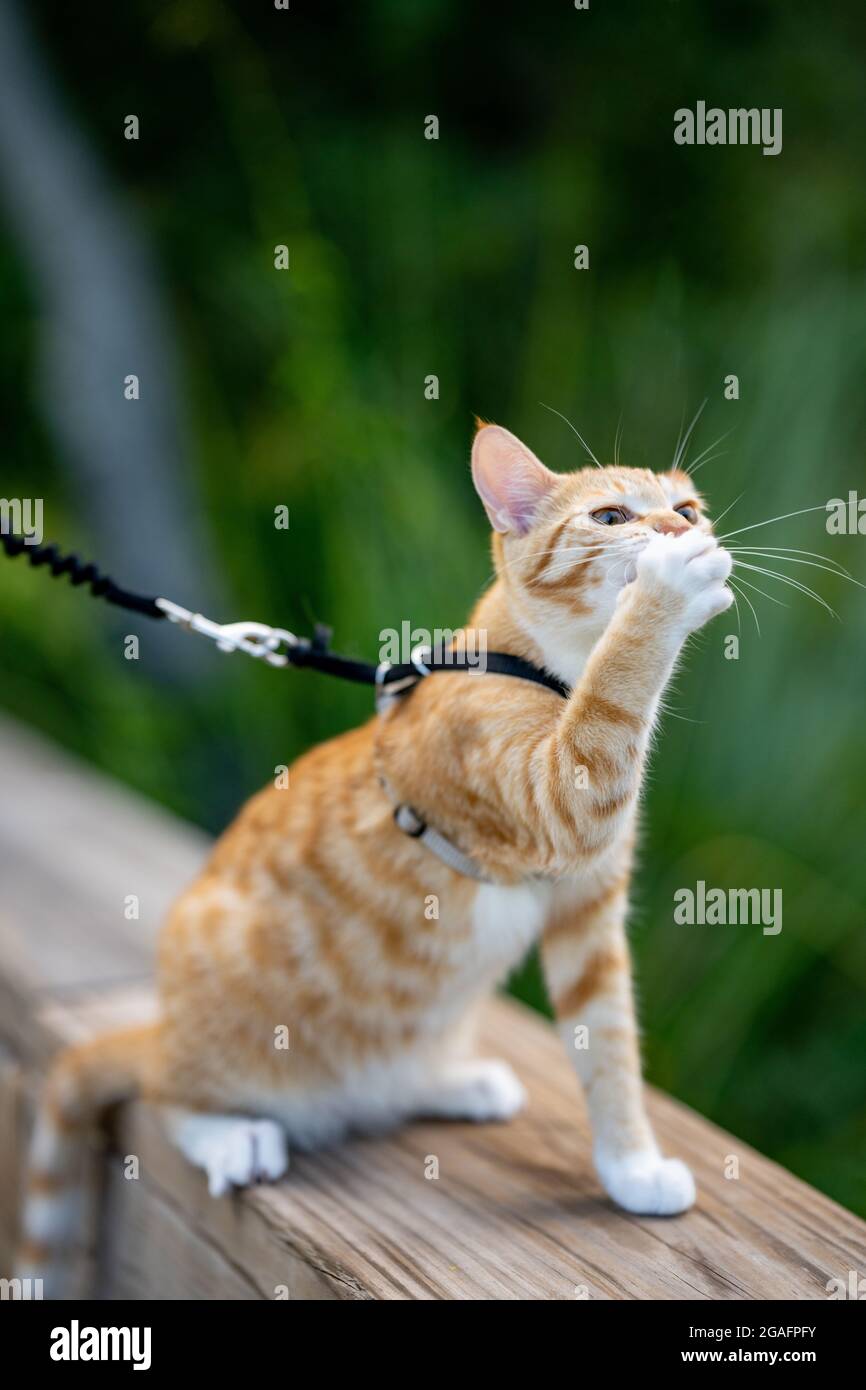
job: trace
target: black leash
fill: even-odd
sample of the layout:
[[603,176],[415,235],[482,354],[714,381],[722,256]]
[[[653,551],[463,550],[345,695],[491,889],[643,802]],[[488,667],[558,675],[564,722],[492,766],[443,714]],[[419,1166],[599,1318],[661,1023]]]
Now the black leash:
[[76,554],[62,555],[56,544],[32,546],[19,536],[0,534],[0,541],[7,555],[13,558],[21,554],[26,554],[30,564],[35,567],[48,566],[54,578],[68,575],[73,586],[89,585],[93,596],[103,598],[110,603],[157,619],[166,616],[158,607],[155,599],[143,597],[122,589],[106,576],[102,575],[95,564],[82,562]]
[[166,619],[209,638],[223,651],[240,650],[275,667],[307,668],[354,682],[377,687],[377,699],[390,699],[409,692],[422,677],[439,672],[460,672],[504,675],[534,682],[567,699],[570,687],[528,661],[504,652],[483,653],[476,657],[448,649],[437,655],[428,649],[416,649],[410,662],[398,664],[383,662],[376,665],[341,656],[329,650],[331,630],[318,624],[312,639],[302,638],[286,630],[251,622],[221,625],[163,598],[138,595],[120,587],[94,565],[73,554],[63,555],[55,544],[31,545],[19,536],[0,534],[0,544],[11,558],[25,553],[32,567],[48,567],[53,578],[68,576],[73,587],[88,586],[92,595],[119,607],[156,619]]

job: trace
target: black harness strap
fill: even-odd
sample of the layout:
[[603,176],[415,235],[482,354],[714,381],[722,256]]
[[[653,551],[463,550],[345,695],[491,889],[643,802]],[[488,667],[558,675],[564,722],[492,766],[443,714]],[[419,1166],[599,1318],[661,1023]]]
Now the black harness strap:
[[446,652],[440,658],[422,657],[423,665],[427,670],[423,673],[413,664],[403,664],[387,668],[382,683],[387,691],[388,686],[411,678],[420,679],[423,674],[441,672],[460,672],[509,676],[533,682],[546,688],[567,699],[571,692],[569,687],[554,676],[522,658],[506,653],[495,652],[487,653],[479,660],[470,660],[459,654]]
[[392,665],[384,663],[380,667],[341,656],[329,650],[331,630],[323,625],[317,625],[313,640],[297,639],[297,644],[286,651],[289,665],[320,671],[358,683],[378,685],[386,691],[391,687],[406,684],[407,690],[428,673],[454,672],[503,675],[535,682],[567,699],[570,694],[570,688],[558,679],[523,658],[500,652],[486,653],[478,660],[457,652],[445,651],[438,658],[426,652],[416,664],[412,662]]
[[[439,657],[427,652],[415,662],[377,665],[338,655],[329,649],[331,629],[317,624],[313,639],[293,637],[285,648],[283,665],[309,669],[358,683],[373,685],[394,696],[408,692],[426,675],[438,672],[459,672],[502,675],[523,679],[542,686],[566,699],[570,694],[570,688],[554,676],[522,658],[506,653],[494,652],[472,659],[458,652],[445,651]],[[168,616],[158,599],[135,594],[120,587],[92,563],[84,562],[75,554],[62,554],[56,544],[31,545],[19,536],[0,534],[3,549],[10,558],[25,554],[33,567],[47,566],[54,578],[68,576],[73,586],[88,586],[92,595],[119,607],[157,619]]]

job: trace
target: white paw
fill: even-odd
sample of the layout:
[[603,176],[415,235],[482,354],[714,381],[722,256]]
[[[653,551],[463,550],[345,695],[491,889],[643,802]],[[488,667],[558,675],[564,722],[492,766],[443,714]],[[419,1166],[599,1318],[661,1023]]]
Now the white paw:
[[201,1153],[201,1165],[207,1173],[210,1194],[215,1197],[223,1196],[231,1187],[244,1187],[256,1182],[276,1180],[284,1174],[288,1166],[287,1144],[283,1129],[272,1120],[237,1120],[214,1134]]
[[503,1062],[495,1060],[480,1060],[465,1063],[453,1073],[437,1099],[436,1112],[454,1119],[467,1119],[479,1122],[502,1121],[509,1119],[523,1108],[527,1099],[526,1090],[510,1067]]
[[613,1159],[596,1156],[596,1167],[606,1191],[619,1206],[632,1213],[646,1215],[674,1215],[685,1211],[694,1204],[696,1197],[695,1183],[689,1168],[678,1159],[665,1159],[655,1151],[651,1150]]
[[708,533],[697,529],[681,535],[660,534],[649,542],[636,561],[636,582],[644,588],[661,594],[670,602],[672,618],[680,624],[686,632],[694,631],[731,606],[734,595],[725,583],[732,570],[732,556]]

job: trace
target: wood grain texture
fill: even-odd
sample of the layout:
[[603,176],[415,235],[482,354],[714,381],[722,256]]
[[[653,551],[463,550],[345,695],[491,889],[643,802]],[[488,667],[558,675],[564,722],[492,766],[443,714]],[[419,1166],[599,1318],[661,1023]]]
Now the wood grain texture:
[[15,1231],[15,1212],[20,1185],[20,1169],[22,1118],[22,1080],[20,1066],[0,1044],[0,1274],[10,1268],[14,1251]]
[[[210,845],[207,837],[21,728],[0,718],[0,882],[4,887],[0,909],[0,940],[5,972],[13,972],[21,989],[65,988],[132,977],[150,971],[156,934],[170,902],[198,871]],[[139,896],[139,919],[128,920],[123,906],[131,893]]]
[[[663,1148],[689,1161],[700,1189],[696,1210],[674,1219],[628,1217],[604,1198],[592,1170],[584,1106],[568,1059],[548,1023],[515,1003],[492,1000],[484,1021],[484,1052],[509,1059],[530,1090],[527,1112],[506,1125],[418,1123],[384,1139],[358,1139],[324,1153],[294,1156],[284,1181],[214,1202],[202,1178],[167,1144],[156,1116],[144,1105],[126,1107],[112,1119],[105,1162],[107,1203],[98,1237],[99,1288],[102,1296],[126,1298],[571,1300],[576,1299],[825,1299],[828,1279],[866,1270],[866,1224],[673,1099],[651,1092],[650,1106]],[[19,1067],[36,1073],[56,1046],[150,1014],[155,1004],[147,979],[156,920],[125,924],[118,900],[137,890],[152,905],[163,903],[195,871],[207,846],[203,838],[59,755],[0,726],[0,778],[28,782],[28,750],[37,750],[38,777],[27,816],[11,830],[9,806],[0,817],[0,866],[18,864],[5,889],[0,934],[0,1037],[18,1060],[6,1066],[8,1115]],[[111,837],[105,863],[91,852],[95,828]],[[133,1153],[140,1161],[138,1180],[123,1178],[123,1159]],[[6,1180],[0,1198],[7,1232],[13,1183]],[[57,838],[57,860],[32,887]],[[724,1177],[731,1156],[739,1161],[739,1178]],[[70,914],[78,925],[67,941],[63,925]],[[15,1167],[6,1145],[3,1177]],[[50,811],[37,815],[40,793]]]

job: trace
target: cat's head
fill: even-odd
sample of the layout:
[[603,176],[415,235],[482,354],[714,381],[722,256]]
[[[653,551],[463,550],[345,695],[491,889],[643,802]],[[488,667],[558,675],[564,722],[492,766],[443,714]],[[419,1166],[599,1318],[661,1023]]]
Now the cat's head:
[[634,563],[640,552],[657,533],[682,534],[695,527],[711,532],[711,524],[704,514],[702,500],[687,472],[677,470],[662,472],[616,466],[583,468],[563,475],[550,471],[518,438],[500,426],[479,422],[472,450],[472,476],[494,531],[493,551],[497,571],[524,626],[578,621],[589,629],[606,624],[625,585],[634,578]]

